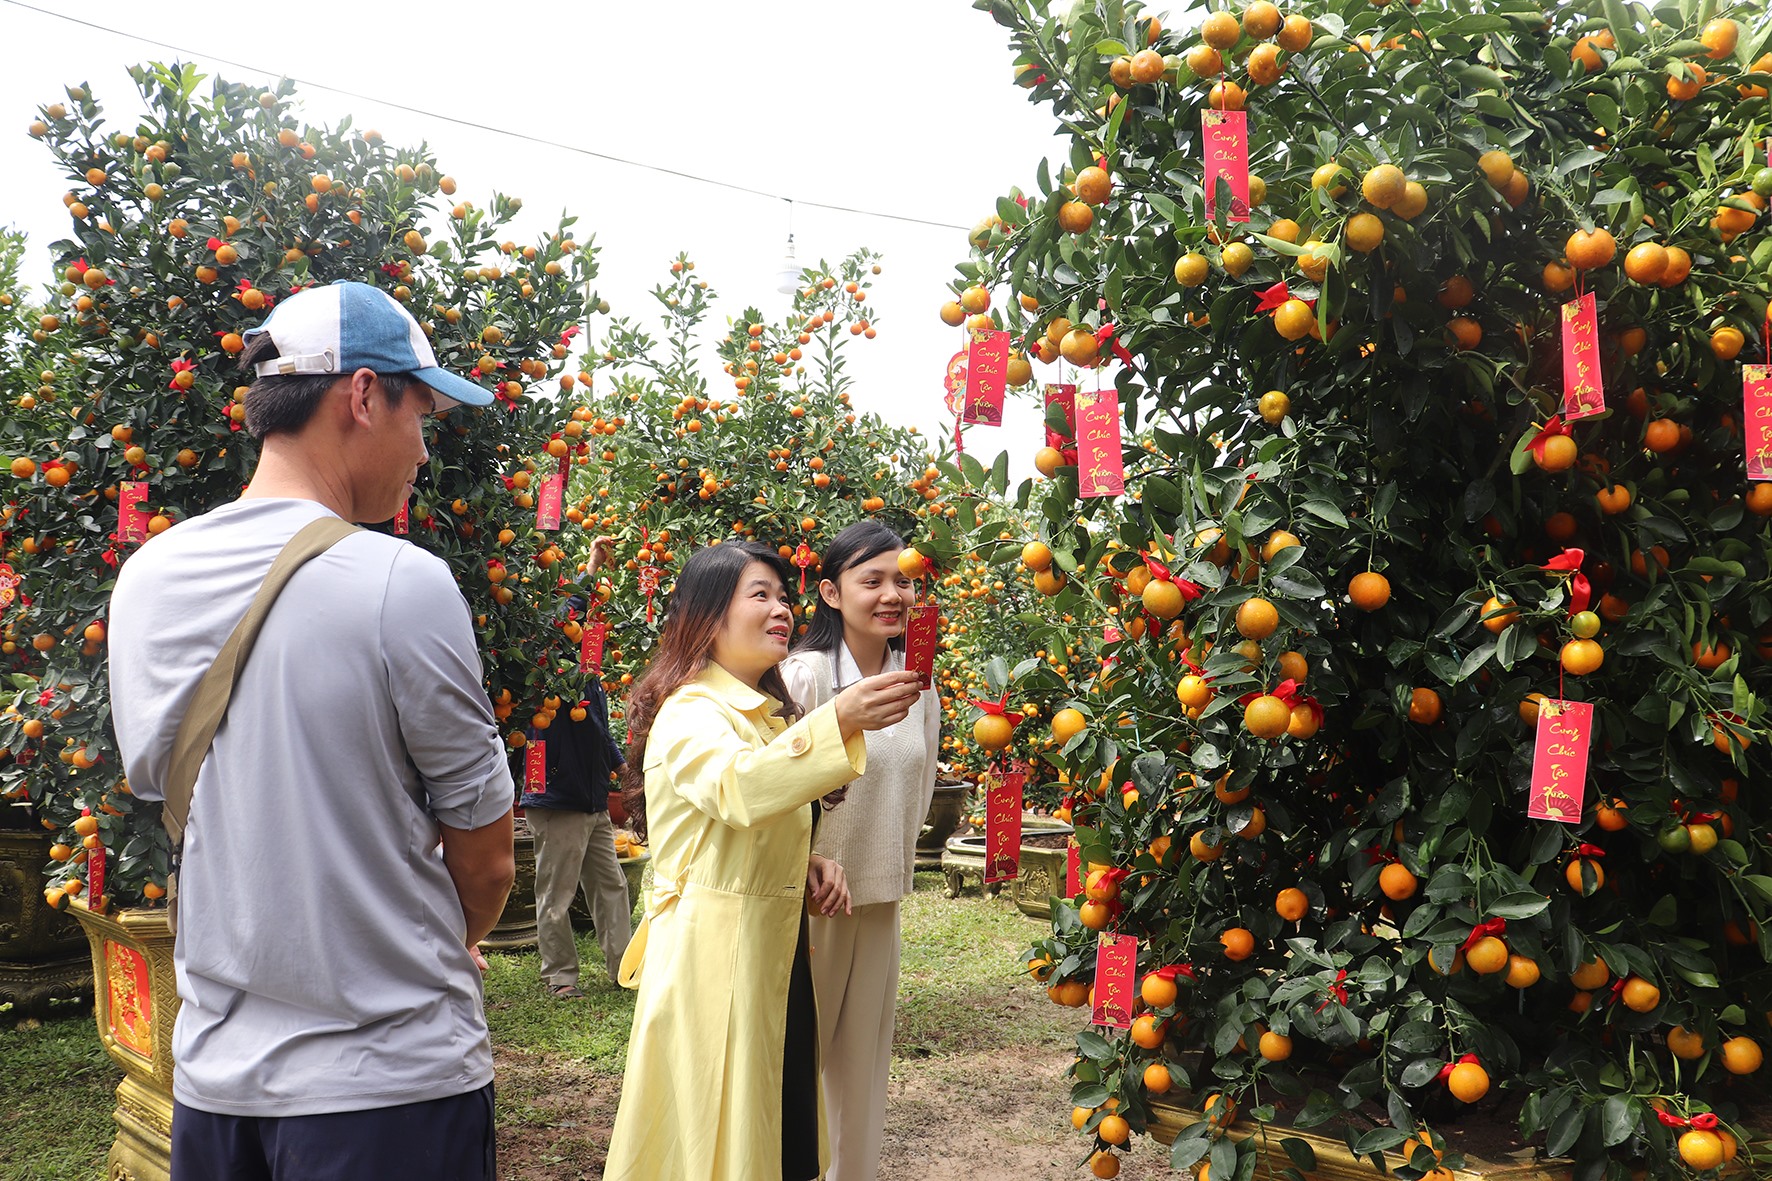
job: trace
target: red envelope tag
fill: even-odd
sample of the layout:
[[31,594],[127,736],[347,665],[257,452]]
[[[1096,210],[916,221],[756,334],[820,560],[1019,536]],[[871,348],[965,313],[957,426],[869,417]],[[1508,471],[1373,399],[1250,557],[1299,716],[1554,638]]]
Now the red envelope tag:
[[934,661],[938,644],[939,608],[933,604],[920,604],[910,608],[906,632],[905,655],[905,669],[919,674],[921,687],[927,689],[931,687]]
[[526,746],[524,781],[524,794],[538,794],[547,791],[545,761],[546,745],[545,740],[533,739]]
[[583,673],[600,674],[603,666],[603,657],[609,625],[607,621],[599,617],[587,621],[582,633],[579,671]]
[[1579,824],[1582,817],[1588,765],[1593,707],[1590,703],[1547,699],[1540,702],[1528,810],[1529,818]]
[[1746,442],[1746,476],[1749,481],[1772,481],[1772,365],[1743,365],[1744,396],[1744,418]]
[[402,504],[394,518],[393,531],[396,535],[408,535],[410,527],[410,519],[409,508],[408,504]]
[[87,863],[87,883],[89,904],[96,910],[100,907],[105,892],[107,861],[106,849],[101,845],[89,851]]
[[544,531],[554,531],[560,528],[562,515],[565,478],[557,473],[546,478],[541,485],[537,506],[536,529]]
[[967,424],[1001,425],[1006,385],[1006,372],[1011,334],[1004,331],[982,330],[973,332],[967,355],[966,380],[961,420]]
[[1124,492],[1123,459],[1120,430],[1120,416],[1117,391],[1107,390],[1089,393],[1077,392],[1075,398],[1078,437],[1080,492],[1083,497],[1119,496]]
[[0,562],[0,610],[10,607],[18,598],[18,587],[22,580],[15,570],[8,564]]
[[119,509],[118,541],[127,544],[137,544],[145,541],[148,536],[147,527],[150,515],[146,508],[148,484],[142,481],[127,481],[120,484],[118,501]]
[[1233,198],[1228,218],[1232,222],[1250,221],[1248,148],[1246,112],[1239,110],[1207,110],[1202,112],[1204,149],[1205,210],[1208,221],[1215,217],[1217,181],[1221,176],[1228,182]]
[[1080,849],[1076,844],[1067,846],[1065,898],[1074,898],[1081,892],[1082,884]]
[[1094,1006],[1091,1020],[1094,1025],[1124,1029],[1131,1028],[1136,970],[1137,940],[1135,936],[1104,933],[1099,936],[1094,993]]
[[963,395],[967,382],[967,352],[963,350],[954,354],[948,362],[944,377],[945,403],[948,412],[959,413],[963,403]]
[[1562,345],[1564,376],[1563,419],[1571,421],[1601,413],[1605,410],[1598,346],[1596,301],[1594,293],[1590,292],[1562,306]]
[[1026,777],[1025,772],[1015,771],[1005,776],[1002,782],[988,789],[986,804],[986,868],[983,880],[986,884],[1018,878],[1019,854],[1021,841],[1023,789]]
[[1061,452],[1074,451],[1076,430],[1076,410],[1075,399],[1077,386],[1068,384],[1047,384],[1044,388],[1045,407],[1049,410],[1054,403],[1061,405],[1066,428],[1063,433],[1056,431],[1048,424],[1045,428],[1046,445]]

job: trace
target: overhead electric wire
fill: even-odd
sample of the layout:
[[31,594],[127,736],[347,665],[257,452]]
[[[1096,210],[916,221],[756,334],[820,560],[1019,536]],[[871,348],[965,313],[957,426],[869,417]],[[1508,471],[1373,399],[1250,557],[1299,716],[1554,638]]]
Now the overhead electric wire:
[[963,225],[881,211],[791,197],[692,173],[622,157],[502,127],[429,111],[403,103],[304,79],[270,69],[107,26],[17,0],[0,0],[3,4],[193,58],[205,59],[253,74],[285,78],[305,88],[327,92],[459,126],[501,135],[560,151],[773,200],[849,214],[953,230],[966,230]]

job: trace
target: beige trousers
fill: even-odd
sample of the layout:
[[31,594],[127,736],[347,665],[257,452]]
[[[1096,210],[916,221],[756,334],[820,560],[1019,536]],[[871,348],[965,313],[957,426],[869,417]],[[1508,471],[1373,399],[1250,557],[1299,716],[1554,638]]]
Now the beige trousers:
[[548,986],[578,984],[579,960],[569,914],[577,889],[583,887],[609,976],[614,979],[631,936],[632,901],[614,846],[614,831],[608,814],[537,808],[527,810],[526,816],[534,841],[536,865],[535,884],[538,938],[542,979]]
[[855,907],[852,915],[809,919],[810,957],[819,1017],[822,1073],[832,1164],[825,1181],[875,1181],[878,1175],[883,1138],[900,961],[899,902]]

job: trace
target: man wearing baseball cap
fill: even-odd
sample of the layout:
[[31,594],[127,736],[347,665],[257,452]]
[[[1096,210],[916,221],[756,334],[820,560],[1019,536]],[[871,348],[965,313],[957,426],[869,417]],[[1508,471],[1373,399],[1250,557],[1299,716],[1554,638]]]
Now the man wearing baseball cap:
[[111,602],[110,669],[117,740],[136,797],[186,804],[178,873],[173,1180],[490,1181],[494,1177],[492,1066],[476,946],[497,920],[512,881],[512,779],[484,687],[467,606],[446,564],[402,539],[349,526],[394,518],[427,460],[426,417],[443,409],[489,404],[492,393],[440,367],[417,322],[391,297],[364,283],[340,283],[287,297],[252,338],[241,360],[257,374],[245,400],[247,428],[262,441],[258,465],[242,497],[155,536],[123,565]]

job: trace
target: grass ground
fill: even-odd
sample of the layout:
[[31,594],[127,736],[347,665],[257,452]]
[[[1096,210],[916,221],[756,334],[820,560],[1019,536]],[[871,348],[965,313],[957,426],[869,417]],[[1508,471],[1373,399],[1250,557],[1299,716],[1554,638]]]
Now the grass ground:
[[[1035,1178],[1074,1177],[1079,1146],[1069,1134],[1062,1077],[1076,1013],[1051,1006],[1019,971],[1015,956],[1040,928],[1003,897],[982,901],[975,892],[950,901],[935,874],[922,874],[903,911],[904,948],[884,1177],[932,1175]],[[534,953],[493,955],[486,981],[487,1010],[497,1061],[500,1173],[513,1181],[577,1181],[600,1176],[623,1069],[633,996],[609,983],[594,939],[581,939],[583,1000],[559,1001],[544,994]],[[114,1129],[109,1118],[118,1075],[100,1049],[87,1012],[45,1021],[0,1026],[0,1181],[98,1181]]]
[[90,1011],[77,1011],[42,1020],[12,1020],[0,1014],[0,1100],[0,1177],[8,1181],[72,1181],[103,1176],[105,1156],[116,1129],[110,1120],[115,1088],[121,1077],[100,1046]]

